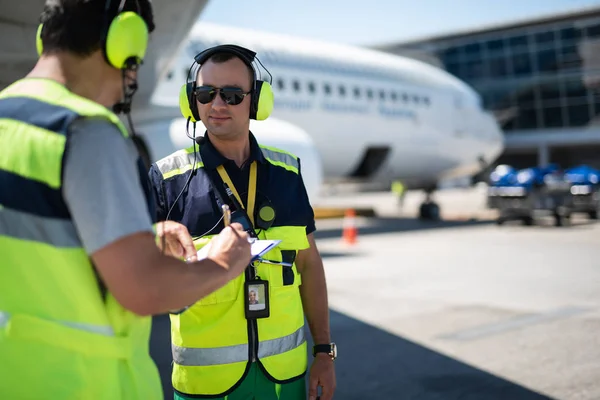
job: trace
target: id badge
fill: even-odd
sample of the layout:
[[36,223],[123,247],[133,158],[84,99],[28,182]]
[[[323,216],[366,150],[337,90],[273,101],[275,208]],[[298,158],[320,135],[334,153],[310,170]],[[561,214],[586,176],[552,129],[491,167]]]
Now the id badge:
[[268,318],[270,314],[269,304],[268,281],[261,280],[245,281],[245,291],[246,295],[245,300],[245,315],[246,319]]

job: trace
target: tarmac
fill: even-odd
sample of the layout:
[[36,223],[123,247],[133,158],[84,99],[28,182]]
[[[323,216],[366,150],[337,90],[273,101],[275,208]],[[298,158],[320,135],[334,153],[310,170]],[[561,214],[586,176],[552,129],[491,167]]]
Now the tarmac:
[[[332,338],[338,346],[339,358],[335,361],[337,382],[336,399],[422,399],[426,400],[511,399],[600,399],[600,224],[577,215],[570,226],[554,227],[551,220],[539,220],[535,226],[522,226],[518,223],[494,224],[494,212],[485,208],[484,188],[439,191],[434,197],[442,209],[443,221],[425,222],[414,219],[422,194],[408,192],[401,210],[396,199],[391,193],[338,193],[322,200],[318,206],[333,208],[372,208],[376,217],[357,217],[358,240],[353,246],[342,241],[343,218],[317,220],[317,245],[324,261],[328,287]],[[170,387],[170,354],[168,316],[155,317],[151,351],[161,371],[166,398],[172,398]]]

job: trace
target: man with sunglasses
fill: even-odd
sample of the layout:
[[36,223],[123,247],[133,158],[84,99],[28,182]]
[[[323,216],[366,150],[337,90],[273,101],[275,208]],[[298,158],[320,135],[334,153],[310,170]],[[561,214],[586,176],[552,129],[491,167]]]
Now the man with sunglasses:
[[146,172],[127,130],[110,108],[119,103],[122,110],[128,109],[132,93],[123,89],[134,81],[146,49],[148,35],[154,28],[150,0],[48,0],[40,17],[37,46],[40,57],[32,71],[0,92],[0,319],[0,399],[162,399],[160,376],[148,351],[153,314],[164,314],[206,296],[243,272],[251,257],[248,236],[237,224],[225,230],[211,244],[208,259],[197,262],[184,263],[182,246],[187,233],[191,249],[186,249],[188,255],[196,254],[185,227],[167,223],[163,237],[170,247],[163,253],[157,248],[152,223],[152,205]]
[[[149,174],[157,205],[157,217],[162,220],[168,215],[186,226],[198,245],[224,228],[221,207],[227,205],[232,211],[231,220],[240,222],[251,236],[261,239],[281,240],[279,246],[265,254],[261,260],[252,263],[242,275],[211,295],[197,302],[182,313],[171,316],[173,367],[172,381],[176,399],[208,398],[219,399],[306,400],[307,343],[304,336],[304,316],[308,322],[315,346],[308,380],[309,399],[315,399],[321,386],[321,400],[331,400],[335,387],[334,359],[337,351],[330,339],[327,294],[323,265],[312,235],[315,229],[314,216],[302,178],[300,160],[290,153],[260,145],[250,130],[250,119],[266,119],[273,101],[269,84],[257,80],[253,64],[255,52],[235,45],[220,45],[206,50],[195,57],[197,68],[182,89],[182,114],[192,121],[201,121],[206,129],[203,137],[195,138],[191,147],[177,152],[153,164]],[[260,291],[261,306],[249,306],[253,290]]]

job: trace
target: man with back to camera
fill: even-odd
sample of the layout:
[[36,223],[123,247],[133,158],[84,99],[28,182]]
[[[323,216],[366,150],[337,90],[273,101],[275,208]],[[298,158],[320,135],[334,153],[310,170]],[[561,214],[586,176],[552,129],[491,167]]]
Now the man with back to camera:
[[[185,224],[199,247],[202,241],[224,227],[220,209],[227,204],[234,211],[230,219],[241,221],[251,236],[282,241],[279,246],[265,255],[263,262],[254,262],[245,273],[181,313],[171,316],[172,351],[174,359],[172,381],[177,400],[190,398],[284,400],[306,399],[307,350],[304,335],[304,310],[316,345],[309,380],[309,397],[315,400],[320,385],[323,400],[332,398],[335,387],[334,361],[336,349],[330,338],[326,284],[322,262],[313,238],[314,216],[302,179],[299,159],[290,153],[259,145],[249,129],[250,118],[262,120],[267,118],[273,106],[273,97],[269,83],[257,80],[252,64],[255,58],[254,51],[233,45],[223,45],[208,49],[196,56],[180,97],[181,113],[193,123],[201,120],[206,128],[205,137],[195,138],[191,148],[176,152],[152,165],[149,175],[157,204],[158,219],[172,218]],[[263,285],[265,291],[259,307],[250,305],[252,290]]]
[[158,399],[163,397],[157,370],[148,352],[151,316],[180,308],[210,294],[243,271],[250,259],[248,236],[237,223],[211,241],[207,259],[187,264],[177,258],[196,254],[186,227],[173,222],[159,226],[165,255],[156,246],[152,225],[153,207],[145,171],[123,124],[109,108],[116,104],[128,111],[138,68],[145,54],[148,34],[154,28],[151,5],[148,0],[48,0],[42,14],[37,45],[41,56],[31,73],[0,92],[0,252],[2,256],[0,288],[0,399]]

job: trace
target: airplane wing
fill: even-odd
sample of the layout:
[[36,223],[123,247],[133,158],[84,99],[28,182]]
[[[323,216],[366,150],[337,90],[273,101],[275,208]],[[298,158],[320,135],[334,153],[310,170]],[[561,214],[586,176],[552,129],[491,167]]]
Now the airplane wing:
[[[166,72],[170,62],[174,57],[206,4],[209,0],[162,0],[153,2],[154,15],[156,27],[150,38],[150,46],[143,66],[140,71],[139,82],[139,88],[133,101],[134,114],[136,109],[146,109],[156,84]],[[24,76],[34,65],[37,59],[35,44],[35,36],[39,21],[39,16],[43,9],[45,0],[0,0],[0,68],[0,91],[12,82]]]

